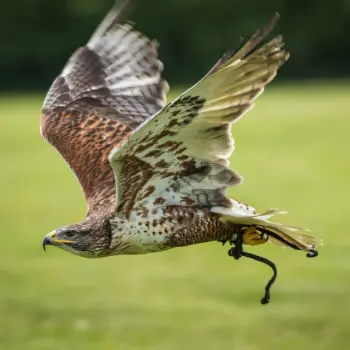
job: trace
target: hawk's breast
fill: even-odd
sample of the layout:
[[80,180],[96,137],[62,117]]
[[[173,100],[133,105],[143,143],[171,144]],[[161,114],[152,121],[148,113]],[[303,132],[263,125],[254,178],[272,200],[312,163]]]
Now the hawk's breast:
[[131,221],[118,216],[110,221],[112,227],[111,254],[143,254],[165,250],[171,248],[166,244],[170,235],[175,229],[175,223],[168,220],[160,219],[151,219],[147,220],[143,219]]

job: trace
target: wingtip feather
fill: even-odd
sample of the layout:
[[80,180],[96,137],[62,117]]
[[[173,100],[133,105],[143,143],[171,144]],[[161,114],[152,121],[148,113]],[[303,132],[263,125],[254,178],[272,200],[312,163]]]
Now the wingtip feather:
[[116,1],[112,8],[110,10],[98,26],[88,42],[88,46],[93,47],[100,39],[102,37],[115,25],[121,21],[125,16],[128,9],[130,11],[130,0],[122,0],[120,1]]

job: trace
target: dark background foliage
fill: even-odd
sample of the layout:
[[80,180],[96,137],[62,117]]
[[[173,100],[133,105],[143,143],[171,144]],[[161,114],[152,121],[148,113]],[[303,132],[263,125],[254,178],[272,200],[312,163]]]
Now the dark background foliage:
[[[350,73],[349,63],[350,57],[350,0],[335,0],[331,1],[309,0],[180,0],[173,1],[156,0],[134,0],[128,19],[136,23],[136,27],[160,43],[160,56],[165,65],[165,76],[172,83],[190,83],[201,77],[221,55],[225,50],[237,45],[241,36],[248,38],[257,28],[265,23],[276,10],[282,15],[275,32],[284,34],[286,44],[292,55],[291,60],[281,72],[282,79],[294,79],[340,77],[348,77]],[[69,55],[80,45],[85,43],[94,29],[114,2],[113,0],[12,0],[2,4],[0,14],[0,90],[46,89],[65,63]]]

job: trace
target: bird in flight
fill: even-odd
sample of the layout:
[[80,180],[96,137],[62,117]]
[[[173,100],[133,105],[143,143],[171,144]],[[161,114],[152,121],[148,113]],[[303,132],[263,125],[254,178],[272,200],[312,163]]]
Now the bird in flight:
[[44,236],[43,246],[52,245],[77,255],[93,258],[125,254],[142,254],[211,241],[229,242],[233,246],[228,253],[235,259],[246,256],[269,264],[275,272],[266,289],[262,304],[270,301],[269,289],[276,276],[276,267],[269,260],[244,251],[242,245],[257,245],[271,242],[306,252],[309,257],[317,256],[316,247],[321,241],[304,233],[303,229],[273,222],[267,219],[280,212],[272,210],[259,214],[250,206],[226,196],[226,189],[242,182],[242,177],[229,167],[229,159],[235,147],[230,127],[253,107],[255,101],[267,84],[273,80],[279,68],[289,57],[280,35],[263,43],[278,18],[277,13],[268,25],[258,31],[239,49],[226,53],[200,81],[169,103],[166,103],[167,83],[162,77],[163,64],[158,59],[157,44],[134,29],[133,25],[122,20],[126,5],[125,1],[121,6],[115,5],[99,26],[86,45],[77,49],[49,90],[42,106],[41,134],[64,158],[79,180],[88,205],[87,217],[81,222],[61,227]]

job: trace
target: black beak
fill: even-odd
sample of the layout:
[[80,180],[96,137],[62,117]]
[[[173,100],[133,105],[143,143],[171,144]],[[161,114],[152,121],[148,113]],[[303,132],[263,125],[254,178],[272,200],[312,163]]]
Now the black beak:
[[49,234],[47,237],[46,235],[42,243],[42,245],[45,252],[46,250],[46,246],[48,245],[52,245],[54,242],[52,238],[51,236],[50,238]]

